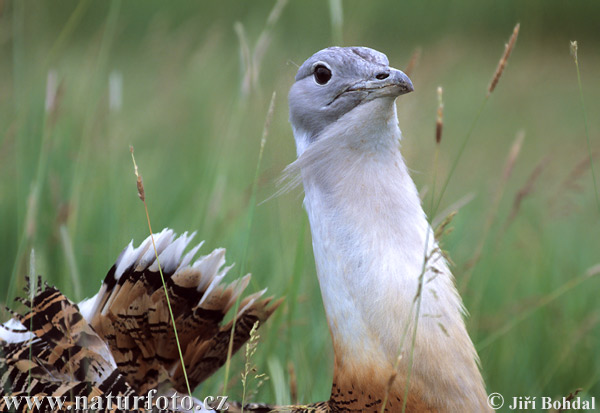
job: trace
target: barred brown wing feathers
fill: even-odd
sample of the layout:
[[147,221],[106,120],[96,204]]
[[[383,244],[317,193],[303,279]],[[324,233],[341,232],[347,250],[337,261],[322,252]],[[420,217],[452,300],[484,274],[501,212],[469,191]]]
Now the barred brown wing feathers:
[[[45,359],[37,358],[50,368],[57,368],[60,373],[64,375],[70,374],[81,381],[100,382],[114,370],[112,363],[112,357],[106,343],[92,330],[75,305],[56,289],[47,285],[44,290],[35,295],[32,302],[21,300],[24,304],[30,306],[30,311],[23,315],[15,314],[18,321],[47,345],[48,352],[44,352]],[[90,368],[82,368],[83,363]]]
[[[31,303],[21,300],[32,309],[24,315],[14,314],[15,319],[2,326],[0,339],[7,338],[8,342],[1,342],[0,367],[3,383],[9,383],[10,388],[4,394],[55,395],[69,388],[77,388],[73,395],[103,394],[110,391],[114,395],[144,394],[153,389],[168,395],[175,391],[187,393],[170,314],[152,241],[149,237],[136,249],[130,243],[109,271],[97,295],[76,306],[53,287],[39,288]],[[225,250],[218,249],[192,262],[200,244],[182,255],[193,236],[183,235],[177,238],[171,230],[164,230],[154,237],[188,375],[192,389],[226,362],[232,323],[222,325],[225,316],[239,299],[233,348],[236,352],[249,338],[250,331],[256,321],[265,322],[280,304],[282,300],[260,299],[264,291],[240,298],[250,279],[248,275],[228,285],[222,281],[231,267],[225,267]],[[16,325],[17,330],[7,334],[6,329]],[[32,336],[25,328],[31,326]]]
[[[177,391],[185,392],[186,388],[169,311],[165,297],[164,289],[155,260],[148,257],[146,242],[136,249],[128,247],[108,275],[97,299],[100,304],[92,317],[92,325],[110,346],[117,364],[130,383],[140,392],[147,391],[168,377],[158,378],[161,372],[175,371],[169,380]],[[181,260],[182,248],[191,240],[185,235],[174,240],[172,233],[163,231],[156,242],[172,309],[191,387],[195,387],[225,363],[232,324],[221,326],[224,317],[241,295],[249,282],[249,275],[226,286],[221,282],[231,267],[224,267],[224,249],[218,249],[189,265],[192,257],[188,254]],[[276,302],[267,309],[272,299],[257,300],[265,291],[246,296],[240,303],[233,350],[237,350],[248,340],[250,331],[255,321],[265,322],[281,302]],[[161,242],[166,237],[170,242]]]
[[[196,338],[186,349],[184,353],[184,359],[190,384],[196,386],[216,371],[226,362],[233,321],[232,320],[209,339]],[[250,338],[250,331],[256,321],[265,322],[278,307],[282,303],[282,298],[272,303],[272,297],[258,301],[253,301],[249,303],[241,302],[240,311],[237,315],[233,344],[233,354]],[[186,388],[181,365],[178,365],[173,375],[175,388],[181,391]],[[248,305],[244,311],[244,304]]]
[[[88,398],[109,393],[114,395],[127,396],[134,393],[115,366],[106,343],[93,331],[74,304],[53,287],[46,286],[44,290],[39,289],[32,301],[19,300],[31,309],[23,315],[14,313],[16,319],[21,323],[24,330],[30,330],[33,335],[31,339],[19,342],[8,343],[2,340],[2,353],[0,357],[0,375],[3,385],[0,394],[10,396],[28,395],[64,397],[65,402],[73,402],[76,396],[84,396]],[[6,399],[0,398],[0,411],[6,411]]]

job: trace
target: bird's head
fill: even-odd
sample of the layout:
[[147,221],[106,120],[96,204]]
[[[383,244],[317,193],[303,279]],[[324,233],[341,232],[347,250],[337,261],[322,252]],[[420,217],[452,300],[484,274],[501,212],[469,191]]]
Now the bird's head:
[[364,103],[383,98],[392,106],[396,97],[414,90],[411,80],[402,71],[390,67],[387,56],[375,50],[364,47],[331,47],[317,52],[302,64],[299,69],[289,95],[290,121],[293,127],[299,154],[312,142],[316,140],[323,130],[334,123],[343,116],[356,109]]

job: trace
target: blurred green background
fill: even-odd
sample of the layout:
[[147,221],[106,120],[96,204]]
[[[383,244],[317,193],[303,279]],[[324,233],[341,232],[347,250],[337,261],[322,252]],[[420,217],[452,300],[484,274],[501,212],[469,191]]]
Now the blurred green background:
[[[434,135],[438,85],[444,89],[444,133],[437,166],[436,197],[483,102],[489,82],[515,23],[522,23],[519,39],[498,86],[485,107],[439,207],[442,216],[466,202],[451,224],[455,230],[441,241],[452,259],[457,282],[469,312],[468,327],[481,356],[488,391],[513,396],[563,396],[581,387],[586,397],[600,397],[600,276],[586,276],[600,260],[600,207],[597,203],[588,159],[595,157],[596,176],[600,180],[600,68],[599,1],[343,1],[272,1],[142,1],[0,1],[0,254],[3,303],[20,293],[30,266],[30,251],[35,249],[35,271],[76,300],[94,294],[110,266],[131,238],[140,243],[148,233],[143,207],[137,196],[129,148],[133,144],[143,178],[154,230],[169,226],[178,232],[198,231],[198,240],[206,239],[203,254],[220,245],[228,249],[228,261],[237,263],[228,277],[231,282],[242,270],[253,272],[252,291],[268,286],[271,294],[288,297],[278,313],[260,332],[262,337],[255,360],[258,370],[271,376],[254,398],[259,401],[288,403],[296,398],[290,388],[292,365],[299,402],[323,401],[329,397],[332,369],[331,345],[314,268],[310,236],[299,192],[283,195],[256,206],[252,217],[251,196],[264,122],[272,93],[277,95],[258,180],[257,203],[273,195],[280,171],[296,157],[288,119],[287,94],[298,66],[315,51],[334,44],[370,46],[387,54],[393,67],[405,68],[415,51],[420,55],[411,74],[416,91],[397,100],[404,155],[430,211],[435,149]],[[568,41],[577,40],[591,146],[588,150],[575,66]],[[218,394],[224,380],[222,371],[195,391],[198,395]],[[239,376],[243,358],[237,356],[232,367],[231,399],[241,399]],[[510,148],[517,137],[524,136],[510,176],[502,178]]]

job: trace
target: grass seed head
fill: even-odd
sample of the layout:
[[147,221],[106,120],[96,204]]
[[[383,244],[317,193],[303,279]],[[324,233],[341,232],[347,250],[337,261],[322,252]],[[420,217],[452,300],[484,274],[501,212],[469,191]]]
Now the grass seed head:
[[504,70],[513,48],[516,42],[520,27],[519,22],[515,27],[509,41],[505,46],[505,50],[499,62],[493,77],[488,88],[488,96],[492,93],[497,85],[500,78]]
[[420,59],[421,53],[421,48],[419,47],[414,50],[406,67],[404,71],[405,74],[410,77],[414,71],[414,70]]
[[145,192],[143,184],[142,177],[139,173],[138,171],[138,167],[135,161],[134,152],[134,147],[130,145],[130,151],[132,158],[132,159],[134,166],[134,172],[136,176],[136,182],[138,193],[139,198],[143,201],[145,201]]
[[438,104],[436,124],[436,144],[440,144],[441,142],[443,126],[443,102],[442,95],[443,91],[440,85],[437,89],[438,100]]
[[570,52],[571,54],[577,62],[577,57],[578,45],[577,41],[570,41]]

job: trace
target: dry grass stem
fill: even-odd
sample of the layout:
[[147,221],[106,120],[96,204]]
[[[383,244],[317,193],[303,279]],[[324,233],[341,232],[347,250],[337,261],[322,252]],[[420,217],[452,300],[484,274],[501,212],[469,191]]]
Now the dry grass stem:
[[[560,187],[562,193],[562,190],[580,190],[581,186],[577,182],[587,171],[590,168],[591,162],[589,155],[586,154],[583,159],[580,160],[566,177],[563,181]],[[592,160],[596,159],[600,156],[600,152],[596,152],[592,154]]]
[[[493,223],[496,219],[498,210],[506,185],[513,170],[520,153],[525,136],[525,131],[519,131],[511,146],[509,153],[506,159],[501,177],[496,189],[490,210],[489,210],[482,235],[472,258],[466,263],[466,270],[472,270],[480,259],[483,251],[484,246]],[[467,285],[473,271],[467,271],[463,279],[463,289]]]
[[60,238],[63,249],[65,255],[65,259],[69,269],[70,280],[72,283],[75,295],[78,300],[82,298],[83,294],[81,285],[79,272],[77,264],[76,257],[72,242],[66,225],[60,223],[59,230]]
[[517,193],[515,197],[511,211],[506,223],[504,230],[508,228],[515,218],[519,212],[521,204],[524,198],[531,194],[534,188],[534,186],[542,172],[546,166],[550,159],[549,156],[546,156],[538,163],[530,175],[526,182]]
[[343,15],[342,0],[329,0],[330,22],[331,20],[332,37],[333,43],[338,46],[343,46]]
[[243,95],[247,95],[250,91],[252,82],[252,64],[251,53],[244,27],[241,22],[235,22],[234,25],[234,30],[238,38],[239,43],[240,47],[240,59],[242,64],[243,76],[242,85],[241,87]]
[[515,27],[509,41],[505,46],[505,50],[499,62],[495,72],[489,85],[487,95],[489,96],[494,90],[506,66],[509,57],[516,42],[520,27],[519,22]]
[[257,388],[261,386],[265,379],[265,374],[257,374],[257,367],[252,363],[252,358],[256,352],[260,336],[258,333],[259,323],[258,319],[254,324],[249,334],[250,338],[246,344],[245,359],[244,369],[241,374],[243,390],[241,408],[241,413],[243,413],[245,404],[247,403],[247,399],[251,398],[254,392],[248,390],[249,384],[248,377],[251,373],[255,373],[254,379],[259,380]]
[[[441,204],[444,194],[466,148],[476,125],[491,94],[495,88],[503,72],[511,52],[515,45],[519,30],[521,24],[517,24],[514,29],[511,37],[505,48],[504,53],[499,63],[488,88],[488,92],[482,102],[470,126],[462,143],[459,148],[458,153],[453,162],[448,173],[437,201],[432,201],[432,207],[430,211],[430,216],[435,216]],[[434,196],[435,192],[431,195]]]
[[[566,396],[565,400],[570,402],[571,401],[584,389],[579,388],[572,392],[568,394],[570,395]],[[556,412],[559,413],[564,412],[568,410],[562,409],[560,409]]]
[[429,212],[433,214],[437,179],[438,167],[438,163],[443,126],[443,101],[442,96],[443,90],[441,86],[438,86],[437,91],[438,104],[436,120],[435,134],[435,138],[436,144],[434,153],[433,166],[431,198],[430,208]]
[[[261,137],[260,146],[249,202],[248,218],[240,267],[240,277],[244,274],[246,258],[248,250],[248,246],[250,241],[250,234],[254,217],[256,195],[258,183],[261,164],[267,137],[269,132],[272,119],[274,112],[274,108],[276,93],[273,91],[267,113]],[[225,370],[223,383],[224,391],[226,394],[229,381],[229,375],[231,363],[231,358],[233,354],[233,348],[234,334],[236,327],[237,317],[234,316],[229,340],[227,358],[225,364]],[[237,314],[241,298],[241,294],[237,299],[234,305],[234,314]]]
[[578,64],[578,57],[577,53],[578,49],[578,45],[577,41],[570,41],[570,52],[573,57]]
[[455,202],[442,211],[433,219],[431,224],[433,228],[438,227],[444,220],[449,215],[454,212],[459,212],[459,210],[471,202],[475,197],[475,193],[472,192],[467,194]]
[[47,117],[48,126],[54,126],[59,116],[60,107],[64,93],[64,82],[62,81],[58,82],[58,76],[56,70],[52,69],[47,72],[47,76],[45,102],[45,110]]
[[436,143],[439,144],[441,143],[443,124],[443,107],[444,107],[442,98],[443,90],[440,85],[437,89],[438,100],[438,104],[436,124]]
[[587,116],[583,94],[583,90],[578,60],[578,46],[577,41],[570,41],[570,49],[573,56],[577,74],[577,79],[582,112],[588,152],[590,159],[590,166],[596,203],[600,213],[600,196],[593,163],[593,157],[590,136],[588,125]]
[[421,48],[419,47],[414,50],[406,67],[404,71],[406,75],[410,77],[413,73],[416,67],[420,60],[421,54]]
[[587,154],[579,161],[575,165],[563,180],[557,188],[551,199],[550,203],[554,209],[555,213],[559,214],[563,213],[568,214],[570,210],[567,198],[567,193],[577,193],[583,190],[583,186],[579,183],[579,179],[590,169],[592,162],[600,157],[600,152],[594,152],[591,156]]
[[247,39],[243,25],[239,22],[234,23],[234,29],[240,42],[240,48],[245,70],[242,85],[242,90],[243,96],[247,96],[253,89],[258,91],[258,82],[260,71],[262,61],[271,42],[272,36],[272,30],[279,19],[286,5],[288,0],[278,0],[268,16],[266,24],[257,41],[254,48],[254,52],[252,53],[248,44]]
[[525,137],[525,132],[522,130],[518,132],[516,137],[511,146],[511,148],[503,169],[502,178],[498,189],[496,193],[495,201],[498,202],[503,188],[508,180],[511,174],[517,159],[520,153],[523,141]]
[[293,404],[297,404],[298,402],[297,378],[296,375],[294,365],[291,360],[288,363],[288,371],[289,379],[290,393],[291,403]]
[[390,395],[393,384],[398,375],[398,368],[402,359],[402,355],[400,354],[397,358],[394,366],[394,370],[392,374],[390,376],[387,383],[385,396],[382,405],[380,412],[383,413],[385,412],[387,403]]
[[151,224],[148,207],[145,198],[145,192],[141,176],[138,172],[138,168],[134,156],[134,148],[130,144],[130,151],[134,168],[134,172],[136,176],[136,179],[138,194],[143,203],[147,220],[148,227],[156,259],[160,276],[164,291],[167,306],[169,313],[177,347],[180,360],[185,381],[188,393],[191,397],[192,393],[188,378],[183,356],[176,325],[175,319],[173,313],[169,295],[159,259],[158,251],[157,250]]
[[[448,226],[452,221],[458,212],[458,211],[455,210],[448,214],[439,225],[435,229],[435,239],[439,241],[444,235],[447,235],[450,230]],[[448,232],[447,233],[447,228],[448,228]]]
[[131,152],[132,159],[134,166],[134,172],[136,176],[136,182],[138,193],[139,198],[144,202],[145,202],[145,193],[142,178],[140,174],[138,172],[138,167],[135,161],[134,154],[134,150],[133,146],[130,146],[130,154]]

